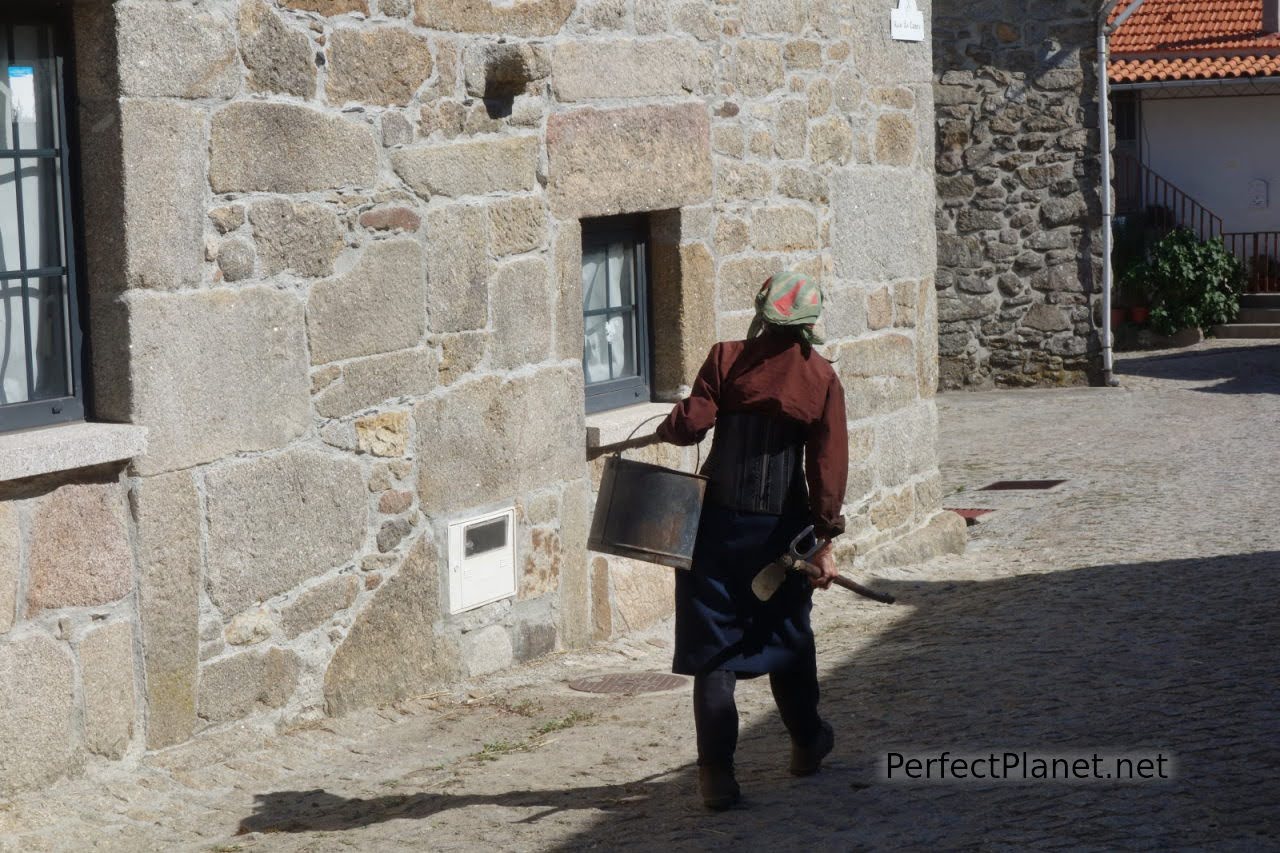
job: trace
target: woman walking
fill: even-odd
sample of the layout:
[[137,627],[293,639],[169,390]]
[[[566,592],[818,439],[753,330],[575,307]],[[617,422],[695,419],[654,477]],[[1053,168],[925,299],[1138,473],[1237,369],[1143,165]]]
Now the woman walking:
[[791,739],[790,772],[801,776],[815,773],[834,744],[834,731],[818,714],[819,691],[810,614],[813,587],[826,589],[837,574],[829,545],[809,560],[823,572],[815,581],[794,571],[767,602],[758,601],[750,587],[755,574],[786,551],[792,540],[811,524],[817,537],[828,540],[844,531],[842,511],[847,475],[847,428],[842,386],[830,363],[812,350],[821,340],[813,331],[822,309],[822,293],[816,282],[796,272],[783,272],[768,280],[756,297],[756,315],[745,340],[715,343],[699,372],[689,397],[679,402],[658,430],[659,439],[678,445],[696,444],[714,426],[714,443],[703,472],[710,480],[694,553],[692,571],[676,573],[676,640],[673,672],[694,676],[694,713],[697,738],[700,794],[706,807],[724,810],[740,799],[733,763],[739,729],[734,693],[737,680],[768,674],[772,692]]

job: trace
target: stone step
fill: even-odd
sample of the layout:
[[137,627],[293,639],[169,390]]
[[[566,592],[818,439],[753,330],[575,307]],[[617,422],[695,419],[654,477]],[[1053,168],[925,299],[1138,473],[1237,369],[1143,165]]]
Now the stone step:
[[1260,308],[1242,308],[1234,323],[1241,324],[1271,324],[1280,323],[1280,304],[1274,307]]
[[1213,333],[1216,337],[1226,339],[1280,339],[1280,323],[1236,323],[1238,324],[1223,325],[1214,327]]
[[1240,303],[1242,308],[1275,309],[1280,309],[1280,293],[1250,293],[1241,296]]

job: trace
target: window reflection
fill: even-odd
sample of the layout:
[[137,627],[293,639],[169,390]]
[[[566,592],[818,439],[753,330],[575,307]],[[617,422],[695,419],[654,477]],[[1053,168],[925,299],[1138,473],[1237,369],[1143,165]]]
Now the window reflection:
[[41,26],[0,26],[0,405],[68,396],[72,391],[69,375],[70,330],[65,241],[58,96],[60,67],[54,53],[52,28]]
[[636,324],[637,305],[635,295],[635,244],[617,239],[597,248],[584,249],[583,267],[584,319],[585,333],[584,368],[587,384],[593,384],[639,375]]

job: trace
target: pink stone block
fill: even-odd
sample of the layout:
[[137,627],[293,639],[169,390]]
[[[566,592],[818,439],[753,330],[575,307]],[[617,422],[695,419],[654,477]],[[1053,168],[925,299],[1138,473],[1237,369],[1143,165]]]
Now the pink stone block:
[[34,514],[30,546],[29,566],[30,586],[27,598],[28,614],[65,607],[102,605],[123,598],[132,589],[132,556],[128,541],[123,496],[117,483],[79,484],[63,486],[42,500]]

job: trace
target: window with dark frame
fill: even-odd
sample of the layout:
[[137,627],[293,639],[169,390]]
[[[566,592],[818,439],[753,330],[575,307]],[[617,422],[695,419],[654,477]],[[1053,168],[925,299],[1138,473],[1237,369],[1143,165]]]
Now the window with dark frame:
[[584,220],[582,224],[582,269],[584,332],[583,366],[586,389],[586,412],[591,413],[649,401],[651,397],[651,375],[649,307],[648,221],[645,216],[623,216]]
[[1113,116],[1116,139],[1126,141],[1133,141],[1137,139],[1137,127],[1138,101],[1134,92],[1117,92],[1112,94]]
[[1141,110],[1141,100],[1136,92],[1116,92],[1112,94],[1113,118],[1116,148],[1140,160]]
[[80,363],[82,339],[78,316],[68,144],[64,30],[53,20],[0,17],[0,432],[82,419],[84,410]]

